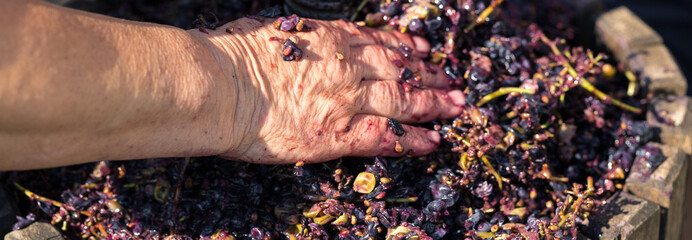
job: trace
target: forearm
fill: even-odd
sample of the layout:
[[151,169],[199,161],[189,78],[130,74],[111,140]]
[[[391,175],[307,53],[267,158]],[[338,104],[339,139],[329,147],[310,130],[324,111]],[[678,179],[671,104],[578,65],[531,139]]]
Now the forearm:
[[4,36],[0,38],[0,113],[0,157],[0,169],[21,169],[54,166],[100,160],[214,154],[227,150],[228,134],[221,125],[232,120],[232,109],[218,107],[218,100],[223,96],[225,106],[234,97],[220,95],[234,93],[233,85],[219,80],[224,75],[205,43],[182,30],[165,26],[124,21],[57,7],[41,2],[26,2],[10,0],[0,11],[0,30]]

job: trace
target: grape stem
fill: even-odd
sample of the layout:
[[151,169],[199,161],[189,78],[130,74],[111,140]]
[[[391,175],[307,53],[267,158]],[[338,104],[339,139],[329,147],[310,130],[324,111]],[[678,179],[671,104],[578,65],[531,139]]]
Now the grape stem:
[[476,105],[477,107],[481,107],[482,106],[486,103],[498,97],[512,93],[517,92],[515,93],[534,94],[533,90],[516,87],[503,87],[483,97]]
[[414,196],[414,197],[400,198],[388,199],[384,199],[389,203],[404,203],[415,202],[419,199],[418,198]]
[[353,22],[357,17],[360,11],[362,11],[365,6],[368,2],[368,0],[363,0],[358,6],[356,10],[350,18],[350,21]]
[[[184,174],[190,162],[190,157],[186,157],[180,172],[178,181],[176,185],[175,196],[174,194],[173,202],[173,206],[171,209],[171,214],[177,210],[179,202],[179,197],[183,183],[184,179]],[[176,228],[176,226],[172,226],[171,228],[171,232],[175,232]]]
[[465,171],[469,170],[468,169],[467,153],[465,152],[463,152],[460,157],[459,166]]
[[[48,202],[57,207],[62,207],[64,204],[58,201],[47,198],[39,195],[25,188],[19,184],[15,182],[13,183],[15,187],[16,188],[21,191],[28,197],[32,199],[36,199],[41,201]],[[92,215],[85,211],[78,211],[82,214],[86,216],[90,216]]]
[[[598,99],[607,104],[611,104],[636,114],[641,114],[641,109],[631,106],[611,97],[598,89],[585,79],[579,80],[579,85],[584,89],[596,96]],[[562,64],[568,71],[571,76],[575,78],[580,78],[579,74],[576,71],[566,59],[567,59],[558,48],[556,44],[548,39],[542,32],[540,35],[540,40],[551,48],[552,52],[557,56],[564,57],[565,59]]]
[[496,7],[504,1],[505,0],[494,0],[493,2],[476,17],[475,21],[468,25],[465,31],[468,32],[470,31],[478,25],[484,23],[486,18],[493,12]]
[[94,231],[94,226],[91,226],[89,229],[92,235],[97,237],[98,239],[102,239],[104,238],[99,235],[99,234]]
[[[572,190],[566,190],[565,193],[570,194],[576,197],[576,200],[570,201],[573,198],[568,198],[564,207],[560,212],[561,220],[558,224],[558,227],[562,227],[566,224],[568,220],[576,217],[579,210],[583,208],[582,206],[588,197],[592,197],[594,189],[592,184],[593,180],[589,178],[586,189],[584,191],[580,191],[580,186],[576,184],[573,186]],[[565,210],[570,211],[565,215]]]
[[502,184],[502,180],[500,174],[497,172],[489,161],[486,155],[483,155],[481,158],[484,163],[488,168],[488,171],[496,178],[498,185],[501,191],[503,185]]

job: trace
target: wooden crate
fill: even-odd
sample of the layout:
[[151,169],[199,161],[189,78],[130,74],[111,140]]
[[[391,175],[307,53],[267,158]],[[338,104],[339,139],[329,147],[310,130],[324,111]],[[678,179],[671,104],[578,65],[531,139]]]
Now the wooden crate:
[[[584,230],[585,237],[596,239],[680,239],[685,209],[686,191],[689,182],[688,178],[690,155],[692,151],[692,103],[689,97],[684,96],[687,89],[687,82],[669,51],[663,43],[661,37],[626,7],[618,7],[601,15],[596,21],[595,30],[598,38],[627,69],[637,73],[650,92],[656,96],[651,102],[647,121],[657,129],[658,143],[667,159],[652,173],[647,173],[635,165],[632,169],[625,185],[623,194],[603,207]],[[672,125],[662,122],[662,120],[669,119]],[[655,204],[657,210],[655,214],[651,210]]]

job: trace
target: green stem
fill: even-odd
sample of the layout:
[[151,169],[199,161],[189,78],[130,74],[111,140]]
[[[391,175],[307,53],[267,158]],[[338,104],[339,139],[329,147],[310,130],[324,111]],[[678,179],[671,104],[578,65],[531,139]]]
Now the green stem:
[[63,205],[62,203],[55,200],[50,199],[39,195],[34,193],[31,191],[23,187],[19,184],[15,182],[14,183],[14,187],[23,192],[26,196],[30,198],[34,198],[45,202],[49,202],[53,205],[59,207],[60,207]]
[[400,198],[390,199],[386,199],[386,202],[391,203],[404,203],[415,202],[419,199],[418,198],[414,196],[415,197]]
[[463,152],[460,157],[460,159],[459,164],[461,168],[465,171],[469,170],[468,169],[467,162],[467,153],[465,152]]
[[486,103],[498,97],[509,94],[514,92],[519,93],[530,94],[534,94],[534,91],[527,89],[516,87],[503,87],[496,90],[496,91],[485,96],[476,104],[477,108],[482,106]]
[[[19,184],[15,182],[13,183],[15,187],[16,188],[24,193],[27,197],[36,199],[41,201],[48,202],[57,207],[61,207],[64,205],[61,202],[44,197],[37,194],[25,188]],[[83,211],[78,211],[82,214],[86,216],[90,216],[89,212]]]
[[364,8],[368,1],[369,0],[363,0],[359,5],[353,15],[351,16],[350,21],[353,22],[357,17],[360,11]]
[[486,154],[485,156],[484,154],[481,158],[484,163],[488,168],[488,171],[496,178],[498,185],[500,189],[501,190],[503,186],[502,184],[502,180],[500,174],[496,171],[487,158]]
[[474,22],[473,22],[465,29],[466,33],[470,31],[478,25],[484,23],[486,18],[493,12],[496,7],[504,1],[505,0],[496,0],[492,2],[490,6],[489,6],[480,13],[477,17]]
[[[618,100],[611,97],[598,89],[585,79],[578,80],[581,87],[594,95],[604,103],[611,104],[621,108],[632,112],[636,114],[641,114],[641,109],[628,105]],[[557,47],[557,45],[551,42],[545,35],[541,35],[541,41],[550,47],[552,51],[555,55],[564,57]],[[578,78],[579,76],[575,69],[571,66],[569,62],[565,59],[563,62],[563,66],[568,69],[568,73],[574,78]]]

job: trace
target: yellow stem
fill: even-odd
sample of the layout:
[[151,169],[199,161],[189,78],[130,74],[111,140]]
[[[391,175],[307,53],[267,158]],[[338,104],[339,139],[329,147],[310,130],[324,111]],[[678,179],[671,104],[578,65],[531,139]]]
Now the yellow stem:
[[[603,102],[608,104],[612,104],[621,108],[632,112],[636,114],[641,114],[641,109],[631,106],[609,96],[598,89],[585,79],[579,80],[579,85],[586,90],[594,95]],[[541,35],[541,41],[550,47],[552,51],[555,55],[564,57],[555,44],[550,41],[545,35]],[[568,69],[568,73],[574,78],[578,78],[579,76],[575,69],[569,63],[566,58],[562,65]]]
[[488,168],[488,171],[496,178],[499,188],[502,189],[502,180],[499,173],[495,170],[487,158],[486,154],[485,156],[484,154],[481,158],[484,163]]
[[474,28],[478,25],[484,23],[486,18],[493,12],[496,7],[504,1],[505,0],[494,0],[487,8],[478,15],[474,22],[469,25],[465,30],[468,32]]
[[[31,191],[25,188],[19,184],[15,182],[13,183],[14,187],[23,192],[26,196],[30,198],[34,198],[45,202],[49,202],[53,205],[57,207],[61,207],[64,205],[61,202],[44,197],[34,193]],[[78,211],[82,214],[86,216],[91,216],[88,212],[84,211]]]
[[496,90],[496,91],[484,96],[476,105],[477,107],[481,107],[482,106],[486,103],[498,97],[509,94],[514,92],[518,93],[529,94],[534,94],[534,91],[527,89],[516,87],[503,87]]

